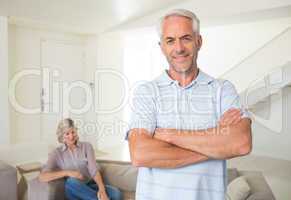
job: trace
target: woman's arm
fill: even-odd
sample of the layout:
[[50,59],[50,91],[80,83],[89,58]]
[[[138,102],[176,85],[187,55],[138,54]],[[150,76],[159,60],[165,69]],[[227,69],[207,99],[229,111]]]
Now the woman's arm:
[[38,177],[40,181],[45,182],[47,182],[61,178],[68,177],[73,177],[82,180],[84,180],[84,178],[82,174],[78,171],[70,170],[62,170],[58,171],[49,171],[41,172]]
[[49,172],[41,172],[38,177],[41,182],[47,182],[61,178],[66,177],[67,175],[66,171],[62,170],[61,171]]
[[98,186],[98,190],[97,195],[99,199],[104,200],[109,200],[109,199],[106,192],[105,186],[103,181],[102,176],[100,172],[101,171],[97,171],[95,176],[94,179],[94,180]]
[[57,162],[57,151],[56,149],[50,153],[48,157],[48,160],[45,166],[42,170],[38,177],[40,181],[45,182],[47,182],[61,178],[68,177],[74,177],[78,179],[83,180],[84,178],[82,175],[79,171],[67,170],[60,170],[58,165]]
[[88,162],[88,170],[91,175],[91,176],[97,185],[99,189],[96,195],[97,195],[98,199],[103,200],[109,200],[108,195],[107,197],[105,186],[103,181],[102,176],[100,172],[100,166],[97,166],[96,160],[95,153],[93,146],[89,143],[87,143],[86,146],[86,154]]
[[101,191],[105,191],[105,186],[100,172],[98,170],[94,178],[94,180],[98,186],[100,192]]

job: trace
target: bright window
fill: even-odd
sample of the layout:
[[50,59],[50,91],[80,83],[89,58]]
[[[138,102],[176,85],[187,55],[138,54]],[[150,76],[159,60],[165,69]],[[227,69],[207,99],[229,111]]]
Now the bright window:
[[[125,76],[127,77],[131,88],[132,88],[142,81],[149,81],[160,75],[168,66],[166,60],[162,54],[158,43],[159,41],[157,34],[154,28],[145,28],[131,31],[127,32],[124,38],[124,64],[123,62]],[[124,120],[128,122],[129,116],[129,107],[127,106],[124,111]]]

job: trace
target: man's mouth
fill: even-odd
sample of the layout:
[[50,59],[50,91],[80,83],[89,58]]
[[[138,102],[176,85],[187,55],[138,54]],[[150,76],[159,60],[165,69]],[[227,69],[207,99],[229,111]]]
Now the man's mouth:
[[187,59],[189,55],[188,54],[186,55],[176,56],[172,57],[175,58],[173,59],[179,62],[183,62],[183,61],[187,60]]

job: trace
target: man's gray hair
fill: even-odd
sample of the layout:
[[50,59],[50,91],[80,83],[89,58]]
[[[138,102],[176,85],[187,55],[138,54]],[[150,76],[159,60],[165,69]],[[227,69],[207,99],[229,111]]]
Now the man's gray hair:
[[200,32],[200,21],[196,15],[191,11],[184,9],[175,9],[168,12],[162,17],[160,19],[157,28],[158,33],[160,38],[162,37],[162,33],[163,23],[165,19],[171,16],[180,16],[188,18],[192,20],[193,28],[193,32],[199,34]]

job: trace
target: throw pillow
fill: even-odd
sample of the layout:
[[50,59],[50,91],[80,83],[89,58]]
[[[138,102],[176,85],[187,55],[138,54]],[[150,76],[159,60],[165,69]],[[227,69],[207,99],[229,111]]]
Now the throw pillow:
[[251,190],[249,185],[244,177],[245,176],[241,176],[241,177],[236,178],[232,181],[230,183],[227,187],[227,189],[226,200],[245,200],[250,194]]

